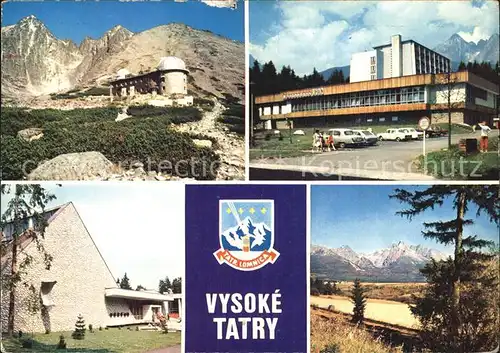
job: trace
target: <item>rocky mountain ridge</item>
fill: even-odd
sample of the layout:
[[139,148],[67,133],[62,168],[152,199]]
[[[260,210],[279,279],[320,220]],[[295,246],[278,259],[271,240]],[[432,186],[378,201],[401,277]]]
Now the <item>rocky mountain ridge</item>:
[[370,278],[374,280],[399,281],[414,281],[423,280],[418,270],[433,258],[438,261],[446,259],[447,255],[434,249],[430,249],[419,245],[408,245],[403,242],[399,242],[389,247],[365,254],[356,252],[348,246],[343,246],[339,248],[332,248],[316,245],[312,245],[311,250],[311,271],[316,274],[327,278],[343,280],[358,277]]
[[138,33],[134,33],[119,25],[112,28],[99,39],[85,38],[79,46],[70,40],[56,38],[44,24],[34,16],[27,16],[14,25],[2,27],[1,48],[2,62],[2,95],[12,97],[25,95],[38,96],[67,91],[77,88],[104,85],[114,78],[118,70],[126,69],[133,74],[137,74],[141,71],[154,70],[162,56],[176,56],[184,60],[190,72],[188,79],[188,90],[196,96],[216,96],[222,98],[227,95],[242,99],[244,90],[244,44],[215,34],[209,31],[195,29],[183,24],[175,23],[160,26]]

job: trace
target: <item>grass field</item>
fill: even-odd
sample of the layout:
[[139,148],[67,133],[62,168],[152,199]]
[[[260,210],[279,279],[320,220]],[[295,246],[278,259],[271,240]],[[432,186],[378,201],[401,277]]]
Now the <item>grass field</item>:
[[455,144],[450,150],[439,151],[427,153],[425,160],[422,155],[419,158],[421,170],[441,178],[461,180],[476,180],[474,179],[498,180],[500,169],[499,165],[498,146],[499,139],[498,135],[489,137],[488,153],[479,153],[468,155],[464,155]]
[[[421,292],[426,285],[425,283],[375,283],[363,282],[363,286],[366,290],[366,298],[379,299],[399,302],[409,304],[414,302],[412,296]],[[348,296],[353,284],[352,282],[343,282],[336,285],[341,292],[339,295],[344,296]]]
[[[374,320],[411,328],[418,328],[418,322],[412,314],[408,305],[403,303],[392,301],[377,299],[368,299],[365,311],[365,317]],[[353,305],[348,297],[340,296],[311,296],[310,300],[311,304],[323,308],[327,308],[332,304],[335,310],[345,313],[352,313],[353,309]]]
[[[150,350],[178,345],[181,343],[181,332],[164,334],[158,331],[139,331],[123,329],[111,328],[110,329],[101,331],[96,330],[92,333],[87,331],[84,340],[76,340],[71,337],[71,332],[55,332],[48,334],[35,334],[33,338],[33,347],[30,349],[22,348],[21,340],[16,338],[5,339],[2,341],[7,352],[59,352],[98,353],[143,353]],[[66,350],[56,348],[61,334],[64,335],[67,346]],[[32,337],[26,334],[22,339]]]
[[322,318],[318,310],[311,309],[311,353],[318,353],[323,351],[345,353],[403,353],[402,348],[392,347],[384,343],[377,337],[360,327],[353,326],[346,319],[339,315],[331,315],[329,319]]

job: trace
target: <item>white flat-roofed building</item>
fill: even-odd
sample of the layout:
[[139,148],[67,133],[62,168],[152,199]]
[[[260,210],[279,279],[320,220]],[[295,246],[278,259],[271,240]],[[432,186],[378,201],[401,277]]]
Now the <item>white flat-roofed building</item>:
[[351,57],[350,68],[350,83],[414,75],[446,73],[451,67],[450,59],[412,40],[401,41],[401,35],[394,35],[391,39],[391,43],[384,45],[373,47],[373,50],[353,54]]

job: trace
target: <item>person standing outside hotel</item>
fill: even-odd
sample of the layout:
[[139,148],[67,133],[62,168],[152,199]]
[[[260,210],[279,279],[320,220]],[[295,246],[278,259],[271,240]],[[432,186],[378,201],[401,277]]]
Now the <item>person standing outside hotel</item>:
[[313,153],[315,149],[319,152],[320,151],[322,146],[321,147],[321,142],[319,130],[316,130],[314,134],[313,135]]
[[487,126],[486,121],[484,121],[478,124],[481,130],[480,148],[480,152],[485,153],[488,151],[488,137],[489,133],[491,130],[491,128]]

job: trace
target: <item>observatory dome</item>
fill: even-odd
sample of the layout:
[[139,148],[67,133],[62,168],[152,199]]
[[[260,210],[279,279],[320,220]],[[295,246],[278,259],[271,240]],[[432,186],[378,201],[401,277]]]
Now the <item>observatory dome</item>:
[[183,60],[177,57],[171,56],[167,56],[169,57],[162,57],[158,66],[158,70],[174,70],[187,71],[186,66]]

